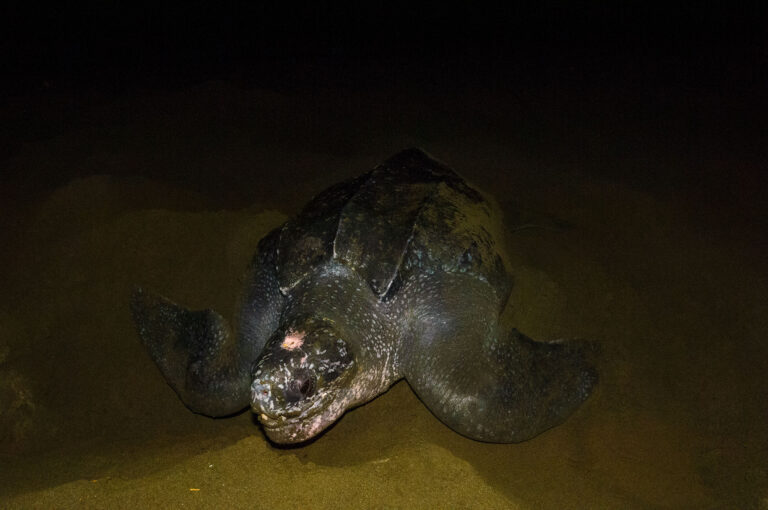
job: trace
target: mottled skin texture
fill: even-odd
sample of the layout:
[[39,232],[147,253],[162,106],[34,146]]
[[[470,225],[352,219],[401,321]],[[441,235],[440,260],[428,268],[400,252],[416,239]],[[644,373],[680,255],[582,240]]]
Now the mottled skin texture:
[[314,437],[352,407],[370,401],[404,376],[420,398],[441,421],[461,434],[481,441],[514,442],[526,440],[561,422],[587,398],[598,378],[587,358],[590,345],[580,342],[534,342],[515,330],[506,331],[499,325],[499,315],[509,296],[512,284],[502,256],[500,215],[493,204],[464,182],[456,173],[415,148],[396,155],[367,174],[324,191],[306,206],[302,213],[263,239],[249,268],[246,288],[241,298],[236,335],[232,334],[223,318],[211,310],[192,312],[164,298],[137,290],[131,303],[139,335],[171,386],[191,410],[215,417],[234,413],[250,405],[271,441],[294,444]]

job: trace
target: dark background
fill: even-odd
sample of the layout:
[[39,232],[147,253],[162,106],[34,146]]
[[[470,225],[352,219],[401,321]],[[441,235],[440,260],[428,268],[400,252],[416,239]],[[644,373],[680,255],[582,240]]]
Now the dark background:
[[[471,74],[510,79],[498,66],[503,63],[530,66],[532,71],[556,70],[568,64],[586,66],[589,71],[607,70],[603,65],[620,65],[625,70],[642,66],[645,74],[673,73],[673,77],[724,83],[735,72],[741,80],[753,74],[751,67],[766,56],[763,8],[759,2],[681,4],[638,2],[524,2],[501,6],[477,5],[450,6],[441,2],[415,4],[404,2],[314,2],[305,4],[248,2],[164,2],[144,4],[140,2],[66,2],[55,7],[27,2],[5,2],[3,9],[3,53],[11,58],[3,70],[20,86],[27,79],[52,79],[74,81],[102,76],[106,80],[138,80],[154,78],[167,83],[180,72],[188,79],[202,79],[245,69],[253,79],[266,84],[279,68],[318,59],[325,65],[367,65],[374,59],[408,61],[413,74],[426,78],[431,65],[452,64],[452,76],[462,83],[473,82]],[[479,68],[461,68],[468,60],[478,61]],[[644,67],[657,60],[657,72]]]
[[[0,162],[17,153],[22,142],[49,137],[91,122],[89,108],[95,95],[134,96],[151,91],[177,89],[215,79],[236,82],[241,86],[278,91],[321,91],[339,97],[374,90],[369,102],[426,103],[425,108],[452,110],[466,103],[492,117],[481,121],[491,135],[517,125],[533,134],[524,144],[538,146],[536,158],[587,158],[582,167],[611,167],[613,176],[645,186],[700,191],[711,201],[740,204],[745,216],[756,217],[762,209],[765,185],[767,93],[765,9],[760,2],[684,4],[636,2],[528,2],[502,6],[392,3],[388,2],[315,2],[306,4],[247,2],[70,2],[54,5],[4,1],[0,16],[0,52],[3,58],[1,88],[3,100]],[[6,167],[7,181],[14,189],[29,188],[29,177]],[[623,165],[628,153],[648,155],[644,165]],[[522,121],[504,110],[512,102],[528,116]],[[675,152],[674,172],[658,161]],[[73,176],[60,174],[47,176],[58,186]],[[617,163],[593,165],[595,158]]]

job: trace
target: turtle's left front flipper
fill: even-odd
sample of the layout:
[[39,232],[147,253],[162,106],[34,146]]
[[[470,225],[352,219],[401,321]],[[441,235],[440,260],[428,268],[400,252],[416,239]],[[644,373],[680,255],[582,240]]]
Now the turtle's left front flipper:
[[249,368],[238,354],[234,338],[225,320],[213,310],[191,311],[161,296],[137,289],[132,296],[131,307],[141,340],[167,381],[187,406],[195,412],[211,416],[225,416],[242,410],[249,405]]
[[507,443],[527,440],[563,422],[590,394],[597,381],[597,374],[590,359],[594,344],[578,341],[552,342],[535,342],[515,330],[503,332],[498,324],[498,299],[490,286],[481,280],[464,275],[435,272],[415,283],[428,298],[415,304],[412,316],[418,318],[412,327],[412,340],[405,352],[404,375],[419,397],[438,418],[457,432],[476,440]]

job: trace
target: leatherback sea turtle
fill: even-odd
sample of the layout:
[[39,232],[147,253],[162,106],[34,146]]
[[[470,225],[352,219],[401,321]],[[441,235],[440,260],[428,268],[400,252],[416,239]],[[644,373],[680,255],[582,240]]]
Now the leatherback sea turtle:
[[347,409],[371,401],[403,376],[428,408],[444,423],[460,434],[486,442],[520,442],[562,422],[588,397],[597,380],[584,342],[537,342],[499,324],[499,317],[513,286],[502,255],[500,216],[494,205],[449,168],[415,148],[397,154],[365,175],[331,187],[317,196],[298,215],[263,238],[249,268],[234,336],[224,319],[212,310],[190,311],[162,297],[137,289],[132,300],[133,315],[142,341],[172,388],[192,411],[211,416],[231,415],[250,405],[270,439],[277,443],[295,443],[309,440],[338,419]]

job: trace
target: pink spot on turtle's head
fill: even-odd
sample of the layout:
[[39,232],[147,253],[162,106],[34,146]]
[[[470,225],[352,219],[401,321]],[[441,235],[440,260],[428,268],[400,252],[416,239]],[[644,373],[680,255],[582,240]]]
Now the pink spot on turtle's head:
[[302,346],[304,341],[305,333],[299,332],[289,331],[286,335],[281,345],[282,348],[288,350],[293,350],[297,349]]

